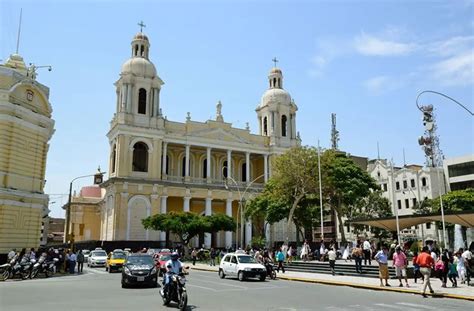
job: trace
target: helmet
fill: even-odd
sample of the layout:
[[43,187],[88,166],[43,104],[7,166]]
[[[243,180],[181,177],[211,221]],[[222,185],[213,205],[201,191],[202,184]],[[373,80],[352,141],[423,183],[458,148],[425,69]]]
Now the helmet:
[[171,255],[171,260],[174,261],[178,260],[179,256],[180,255],[176,252],[173,252]]

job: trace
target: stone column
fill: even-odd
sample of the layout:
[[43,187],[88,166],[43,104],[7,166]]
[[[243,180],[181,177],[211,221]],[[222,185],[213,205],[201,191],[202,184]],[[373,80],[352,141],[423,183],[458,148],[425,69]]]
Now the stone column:
[[188,181],[190,180],[190,145],[186,145],[185,148],[185,180]]
[[249,183],[251,179],[250,178],[250,153],[248,152],[246,152],[246,177],[245,181],[248,183]]
[[[166,195],[162,195],[161,198],[161,214],[166,214],[167,212],[167,200],[168,196]],[[166,232],[164,231],[160,231],[160,241],[165,242],[166,242]]]
[[268,155],[266,154],[264,154],[264,182],[266,183],[268,180]]
[[132,84],[128,84],[127,91],[127,112],[131,113],[132,111],[132,96],[133,86]]
[[262,135],[263,135],[262,124],[262,117],[258,117],[259,129],[259,134]]
[[207,154],[206,158],[207,162],[206,175],[207,183],[211,183],[212,182],[211,173],[211,149],[209,146],[207,149]]
[[230,178],[232,178],[232,159],[231,155],[232,151],[231,150],[227,150],[227,176]]
[[153,105],[154,107],[153,112],[153,116],[158,116],[159,112],[158,95],[158,90],[157,88],[153,88]]
[[292,130],[293,138],[296,138],[296,114],[293,114],[292,122],[291,126],[292,124]]
[[124,83],[123,85],[122,83],[121,94],[121,101],[122,111],[124,112],[128,112],[128,106],[127,102],[128,96],[128,84]]
[[273,136],[275,131],[275,113],[276,112],[272,111],[271,112],[270,119],[271,117],[270,124],[270,136]]
[[247,220],[245,224],[245,246],[250,245],[252,237],[252,224],[251,220]]
[[162,161],[162,179],[165,180],[167,179],[167,174],[166,170],[167,164],[167,147],[168,143],[167,142],[163,142],[163,146]]
[[[212,191],[208,191],[208,196],[206,197],[205,204],[205,215],[208,216],[212,215]],[[210,233],[205,233],[205,239],[204,243],[206,248],[210,248],[211,247],[212,237]]]
[[186,196],[184,197],[183,198],[183,212],[190,212],[190,201],[191,197],[190,196]]
[[[226,201],[226,215],[230,217],[232,217],[232,201],[233,203],[232,196],[232,192],[229,192],[228,197]],[[232,231],[226,231],[225,234],[225,246],[226,248],[230,248],[231,247],[233,242],[232,239]]]

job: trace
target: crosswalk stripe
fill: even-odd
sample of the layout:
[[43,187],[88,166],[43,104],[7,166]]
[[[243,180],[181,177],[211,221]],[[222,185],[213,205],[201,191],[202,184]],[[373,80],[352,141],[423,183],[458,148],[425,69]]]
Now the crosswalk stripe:
[[397,304],[401,305],[406,306],[412,307],[418,309],[431,309],[431,310],[434,308],[418,304],[409,303],[403,302],[398,302]]

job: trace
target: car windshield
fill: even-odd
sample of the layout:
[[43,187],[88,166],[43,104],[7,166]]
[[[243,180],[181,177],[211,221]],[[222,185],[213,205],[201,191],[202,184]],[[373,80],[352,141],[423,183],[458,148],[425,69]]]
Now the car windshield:
[[125,253],[119,252],[114,253],[112,255],[112,259],[125,259],[126,257]]
[[249,256],[237,256],[238,258],[239,263],[257,263],[255,259],[253,257]]
[[135,265],[154,265],[154,262],[151,256],[129,256],[127,260],[127,263]]
[[90,251],[88,250],[84,250],[81,252],[85,255],[91,254],[90,253]]
[[159,260],[162,261],[167,261],[171,259],[171,256],[169,255],[161,255]]
[[94,251],[90,254],[94,257],[94,256],[97,257],[106,257],[107,255],[105,251]]

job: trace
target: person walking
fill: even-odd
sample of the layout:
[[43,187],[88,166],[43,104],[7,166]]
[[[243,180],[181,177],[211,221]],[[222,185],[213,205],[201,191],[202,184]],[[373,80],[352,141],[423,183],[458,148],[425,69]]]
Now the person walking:
[[454,258],[452,257],[449,258],[448,269],[448,277],[452,284],[452,287],[457,287],[457,281],[458,273],[456,268],[456,264],[454,262]]
[[418,256],[418,252],[416,251],[415,250],[412,263],[414,268],[413,270],[414,276],[414,283],[417,283],[417,278],[420,277],[423,279],[420,272],[420,267],[416,262]]
[[311,251],[309,246],[306,240],[305,240],[301,250],[301,260],[302,258],[305,263],[308,260],[308,256],[310,252]]
[[324,262],[326,253],[326,248],[324,242],[324,240],[321,240],[320,244],[319,255],[319,260]]
[[283,273],[285,273],[285,269],[283,264],[285,259],[285,256],[283,251],[281,250],[283,249],[279,249],[279,250],[276,255],[276,258],[278,262],[277,272],[279,272],[281,267]]
[[335,263],[337,256],[336,252],[334,248],[331,248],[328,252],[328,257],[330,269],[333,276],[335,275]]
[[359,243],[352,249],[352,253],[351,255],[353,259],[354,257],[356,272],[361,274],[362,272],[362,262],[363,252]]
[[423,276],[423,284],[422,293],[423,297],[427,298],[426,292],[426,288],[428,287],[430,291],[431,294],[435,293],[431,286],[430,281],[431,270],[434,266],[434,261],[430,254],[430,252],[428,246],[424,246],[421,253],[417,256],[416,263],[417,264],[418,264],[420,268],[420,272]]
[[69,272],[70,274],[74,274],[75,273],[75,269],[77,257],[73,250],[71,251],[69,255]]
[[291,246],[289,246],[289,248],[287,252],[287,264],[291,264],[292,262],[293,251],[293,247]]
[[407,278],[406,268],[407,264],[407,258],[405,254],[402,250],[400,246],[396,246],[395,251],[393,255],[393,266],[395,267],[396,273],[397,278],[398,276],[399,282],[399,287],[403,287],[402,281],[402,277],[406,278],[405,279],[407,289],[409,286]]
[[367,261],[371,266],[371,246],[370,242],[366,239],[363,243],[362,248],[363,246],[364,261],[364,265],[367,265]]
[[379,272],[380,286],[384,286],[383,281],[384,279],[386,288],[391,286],[388,283],[389,274],[388,269],[388,250],[386,246],[384,245],[380,251],[375,255],[374,259],[378,262],[379,266]]
[[351,262],[353,260],[350,257],[350,244],[348,243],[347,242],[343,252],[342,259],[344,259],[346,263],[348,258]]
[[194,247],[191,253],[192,261],[193,266],[195,266],[196,261],[197,257],[197,251]]
[[216,252],[214,248],[211,248],[210,253],[210,266],[215,266],[215,264]]
[[77,266],[78,274],[81,274],[83,271],[83,266],[85,258],[83,253],[82,250],[79,250],[77,256]]

